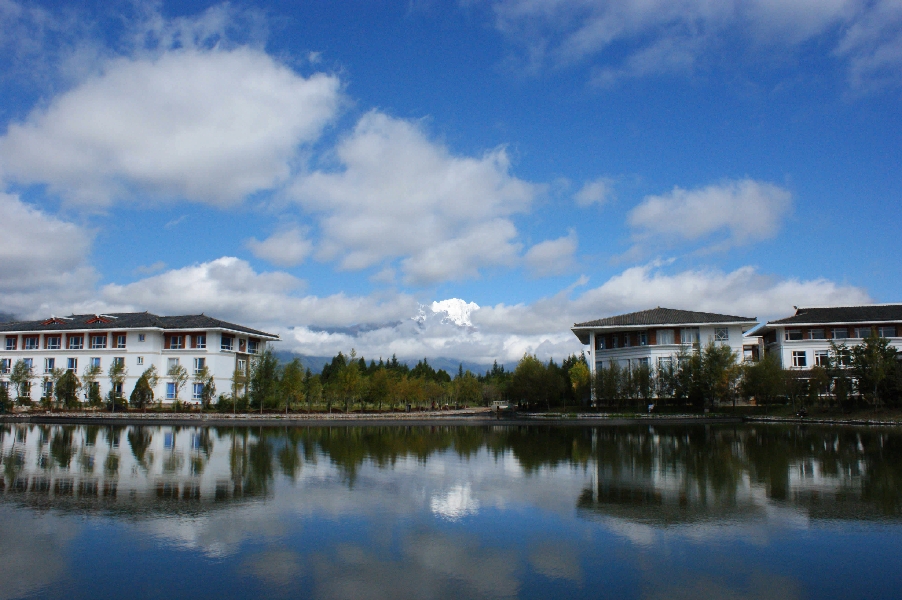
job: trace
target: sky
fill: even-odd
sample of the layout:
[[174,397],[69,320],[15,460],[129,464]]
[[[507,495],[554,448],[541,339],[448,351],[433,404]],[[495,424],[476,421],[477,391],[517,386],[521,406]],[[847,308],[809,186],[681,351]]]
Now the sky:
[[161,315],[206,314],[281,335],[277,348],[317,357],[354,350],[365,357],[442,358],[512,365],[526,353],[558,360],[583,348],[569,330],[573,323],[659,306],[769,319],[791,315],[795,307],[902,301],[898,274],[902,124],[902,2],[887,0],[621,0],[486,0],[382,2],[51,2],[0,0],[0,312],[21,319],[72,314],[147,310]]

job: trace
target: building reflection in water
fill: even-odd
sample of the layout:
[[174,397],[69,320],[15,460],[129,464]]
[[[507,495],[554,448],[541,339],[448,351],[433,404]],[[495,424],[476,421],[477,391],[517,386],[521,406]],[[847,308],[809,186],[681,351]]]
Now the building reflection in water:
[[[353,486],[363,465],[390,472],[400,461],[412,459],[424,465],[438,454],[452,453],[463,459],[490,458],[482,468],[512,463],[519,474],[528,476],[563,468],[576,468],[585,482],[582,492],[570,500],[582,516],[604,515],[653,525],[760,518],[772,504],[803,510],[810,518],[896,519],[902,512],[902,435],[894,429],[769,426],[493,427],[325,427],[295,428],[39,425],[6,424],[0,427],[1,493],[4,499],[40,506],[135,511],[205,510],[218,504],[251,501],[271,496],[276,478],[295,480],[303,476],[304,465],[327,459],[347,486]],[[495,490],[456,481],[430,504],[436,515],[453,519],[476,513],[489,491],[496,497],[522,492],[529,487],[494,479]]]

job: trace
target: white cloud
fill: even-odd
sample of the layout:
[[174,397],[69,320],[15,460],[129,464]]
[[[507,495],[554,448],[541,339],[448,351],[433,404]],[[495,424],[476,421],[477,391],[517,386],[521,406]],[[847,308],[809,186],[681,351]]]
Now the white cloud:
[[532,246],[525,254],[524,261],[531,272],[537,276],[557,275],[563,273],[571,267],[573,262],[573,257],[577,249],[578,242],[576,232],[572,229],[568,235],[554,240],[545,241]]
[[574,196],[577,205],[584,207],[594,204],[603,205],[607,203],[613,195],[613,180],[606,178],[600,178],[593,181],[586,182],[578,192]]
[[293,228],[275,233],[265,240],[259,242],[255,237],[247,240],[246,245],[256,257],[266,260],[278,266],[289,267],[299,265],[311,254],[313,247],[312,243],[304,237],[304,233],[298,228]]
[[409,283],[424,283],[475,276],[481,267],[514,264],[520,249],[510,215],[526,211],[541,188],[510,175],[510,160],[502,147],[477,158],[453,155],[447,147],[428,138],[418,125],[373,111],[361,117],[353,132],[336,146],[337,169],[315,171],[298,178],[289,193],[308,210],[323,214],[320,225],[323,237],[320,258],[327,260],[338,259],[342,269],[363,269],[401,258],[401,268]]
[[3,242],[0,246],[0,296],[2,300],[0,311],[20,316],[34,310],[50,312],[65,298],[75,301],[83,299],[96,283],[97,273],[85,263],[94,237],[93,232],[50,215],[23,202],[15,195],[0,192],[0,213],[3,217]]
[[251,193],[272,188],[289,177],[300,145],[317,140],[323,127],[335,116],[340,100],[338,77],[320,74],[304,78],[257,49],[240,47],[230,50],[173,49],[150,58],[120,58],[107,62],[100,72],[31,113],[25,122],[11,124],[0,143],[5,178],[11,181],[48,184],[51,190],[71,202],[104,205],[126,197],[181,198],[220,205],[238,202]]
[[700,63],[712,63],[724,43],[741,42],[758,53],[797,47],[813,39],[821,38],[820,47],[833,47],[837,56],[846,59],[852,85],[867,86],[870,79],[890,76],[898,84],[902,59],[902,35],[898,34],[902,10],[896,0],[797,0],[726,0],[715,2],[704,0],[634,0],[618,1],[578,0],[496,0],[491,2],[496,16],[496,26],[510,41],[521,47],[527,68],[535,70],[548,65],[563,65],[589,61],[596,61],[595,81],[610,84],[623,77],[640,77],[664,73],[691,72]]
[[595,288],[574,295],[586,282],[585,277],[558,293],[529,304],[482,306],[457,298],[425,305],[408,295],[391,293],[357,296],[338,294],[322,297],[302,294],[303,282],[284,272],[258,273],[246,262],[232,256],[168,271],[125,285],[110,284],[97,289],[92,278],[77,279],[78,270],[67,273],[59,287],[41,288],[30,294],[4,294],[0,312],[8,312],[10,306],[23,309],[19,316],[37,318],[51,314],[147,310],[161,314],[208,314],[282,335],[279,348],[316,356],[328,356],[354,348],[367,359],[397,355],[400,359],[447,358],[490,364],[495,360],[512,366],[525,352],[559,360],[583,349],[569,329],[575,322],[659,306],[750,316],[762,320],[792,314],[792,305],[854,305],[872,302],[864,290],[822,279],[803,281],[762,275],[750,266],[726,273],[714,270],[692,270],[670,273],[657,264],[627,269]]
[[628,223],[634,230],[634,239],[645,244],[707,240],[713,236],[719,238],[720,246],[739,245],[774,237],[791,208],[791,193],[785,189],[769,183],[746,179],[724,182],[690,190],[675,187],[669,194],[647,197],[629,213]]
[[611,278],[600,286],[589,290],[572,299],[567,289],[556,295],[544,298],[530,304],[483,306],[473,314],[473,324],[485,335],[499,334],[528,336],[568,329],[573,323],[660,306],[759,318],[760,322],[792,314],[794,305],[838,306],[867,304],[873,301],[862,288],[840,285],[825,279],[806,280],[786,279],[760,274],[754,267],[746,266],[727,273],[717,270],[688,270],[669,274],[657,264],[632,267]]

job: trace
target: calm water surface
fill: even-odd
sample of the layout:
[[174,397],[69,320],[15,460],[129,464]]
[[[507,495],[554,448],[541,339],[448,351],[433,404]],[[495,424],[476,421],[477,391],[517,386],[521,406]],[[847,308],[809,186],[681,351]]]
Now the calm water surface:
[[464,427],[364,427],[252,428],[48,426],[0,424],[0,598],[233,598],[256,597],[372,598],[484,597],[741,598],[902,598],[902,434],[899,430],[778,426]]

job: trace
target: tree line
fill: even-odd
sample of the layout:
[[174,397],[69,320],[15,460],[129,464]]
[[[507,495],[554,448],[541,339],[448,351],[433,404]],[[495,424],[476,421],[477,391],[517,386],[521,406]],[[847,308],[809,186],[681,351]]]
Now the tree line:
[[[49,411],[56,407],[75,408],[86,404],[111,410],[140,409],[163,405],[153,392],[162,380],[169,384],[173,411],[184,408],[184,390],[193,383],[192,400],[198,401],[204,409],[237,412],[254,411],[413,410],[485,405],[495,402],[513,403],[524,409],[550,409],[593,404],[603,408],[643,407],[647,404],[662,404],[698,409],[753,399],[761,406],[783,401],[794,405],[821,405],[847,408],[856,405],[902,407],[902,368],[898,351],[884,338],[874,336],[855,346],[833,343],[821,363],[807,370],[783,369],[777,357],[769,353],[757,362],[740,362],[737,355],[724,345],[684,347],[679,353],[654,365],[647,362],[622,366],[615,362],[599,365],[593,378],[584,355],[570,355],[559,365],[552,359],[544,363],[534,355],[524,354],[512,372],[496,362],[483,374],[475,374],[460,365],[455,377],[442,369],[436,370],[425,357],[412,368],[396,358],[367,361],[353,350],[347,355],[340,352],[316,375],[298,359],[282,364],[268,347],[253,359],[249,373],[236,370],[228,382],[228,392],[217,394],[216,381],[206,366],[191,377],[183,365],[175,364],[163,375],[153,366],[142,372],[128,397],[122,388],[128,373],[123,363],[115,361],[106,373],[111,389],[104,399],[99,392],[100,366],[88,365],[80,378],[73,372],[57,368],[43,377],[41,402]],[[10,372],[13,399],[6,387],[0,387],[0,405],[6,409],[14,400],[21,405],[30,404],[31,384],[38,379],[26,361],[18,360]]]

